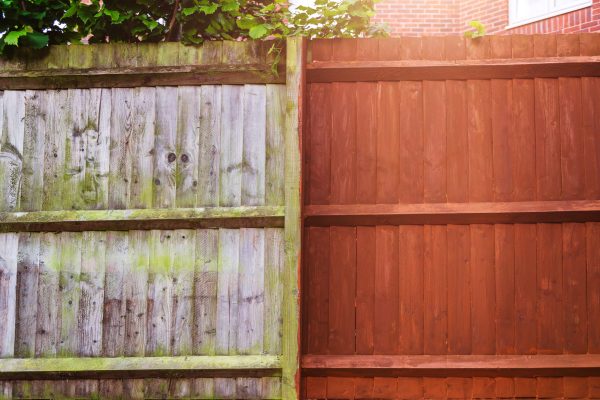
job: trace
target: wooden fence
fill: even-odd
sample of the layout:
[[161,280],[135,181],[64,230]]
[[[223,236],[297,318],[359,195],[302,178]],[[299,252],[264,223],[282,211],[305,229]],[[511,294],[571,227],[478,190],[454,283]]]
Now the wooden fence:
[[298,340],[297,262],[299,250],[299,155],[294,53],[299,41],[288,41],[288,87],[284,86],[286,70],[279,76],[271,72],[273,60],[265,43],[212,42],[198,48],[169,43],[142,45],[54,46],[45,57],[4,61],[0,68],[0,257],[0,397],[5,398],[178,398],[291,398],[295,396]]
[[306,129],[304,135],[304,265],[302,370],[304,395],[308,398],[600,398],[600,104],[600,35],[502,36],[468,40],[457,37],[311,41],[308,48]]
[[[188,48],[177,44],[56,46],[44,57],[2,61],[0,69],[0,396],[7,398],[73,397],[132,398],[514,398],[600,398],[600,60],[600,35],[489,36],[473,41],[456,37],[306,41],[289,38],[279,74],[273,74],[269,44],[226,42]],[[300,281],[302,285],[302,320],[299,316]],[[300,238],[304,239],[301,277]]]

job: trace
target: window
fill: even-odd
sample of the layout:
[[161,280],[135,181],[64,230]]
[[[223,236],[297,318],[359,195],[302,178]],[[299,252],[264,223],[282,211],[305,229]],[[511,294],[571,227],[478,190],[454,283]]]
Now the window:
[[572,11],[592,5],[592,0],[509,0],[509,27],[522,25]]

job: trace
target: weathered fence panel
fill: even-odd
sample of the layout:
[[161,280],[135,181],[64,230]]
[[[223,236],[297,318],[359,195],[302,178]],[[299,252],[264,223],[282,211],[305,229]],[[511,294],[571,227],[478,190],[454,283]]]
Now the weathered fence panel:
[[[131,398],[282,398],[283,330],[291,322],[283,317],[285,246],[284,228],[286,141],[297,140],[297,132],[286,137],[286,86],[272,72],[266,44],[234,43],[209,43],[199,48],[171,44],[147,45],[57,46],[44,59],[25,59],[17,72],[14,60],[0,66],[0,169],[0,398],[76,397]],[[294,393],[293,377],[283,378]]]
[[600,396],[600,253],[600,102],[600,35],[489,36],[473,41],[460,38],[410,38],[371,40],[319,40],[310,42],[307,70],[308,112],[304,143],[305,223],[303,317],[303,381],[306,398],[596,398]]

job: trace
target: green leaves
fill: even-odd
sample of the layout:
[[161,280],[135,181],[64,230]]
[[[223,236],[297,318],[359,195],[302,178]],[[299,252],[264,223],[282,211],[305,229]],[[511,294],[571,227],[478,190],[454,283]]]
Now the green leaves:
[[300,34],[310,37],[351,37],[384,35],[385,31],[381,27],[370,25],[370,19],[374,13],[375,0],[316,0],[313,6],[301,6],[291,9],[288,0],[72,0],[0,0],[0,56],[17,47],[41,48],[49,44],[74,43],[86,37],[92,42],[143,42],[180,41],[187,44],[199,44],[206,40],[220,40],[279,39],[287,36]]
[[474,31],[465,31],[463,35],[467,38],[474,39],[482,37],[486,34],[486,28],[484,24],[479,21],[475,20],[473,20],[468,23],[470,27],[474,28]]
[[258,39],[264,37],[268,32],[268,30],[264,24],[258,24],[260,25],[256,25],[249,29],[249,36],[253,39]]

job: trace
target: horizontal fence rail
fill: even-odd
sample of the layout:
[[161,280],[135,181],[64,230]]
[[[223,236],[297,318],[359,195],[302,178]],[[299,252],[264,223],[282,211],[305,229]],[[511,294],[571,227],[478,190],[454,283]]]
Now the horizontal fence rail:
[[468,60],[446,61],[423,60],[401,61],[360,61],[338,62],[317,62],[307,65],[307,82],[312,83],[339,82],[355,82],[398,81],[490,79],[515,79],[538,78],[575,77],[587,77],[600,76],[600,57],[565,57],[563,58],[536,58],[497,60]]
[[238,356],[182,356],[160,357],[115,357],[111,358],[95,357],[67,358],[50,358],[4,359],[0,365],[0,380],[18,379],[22,380],[39,379],[89,378],[144,377],[200,377],[204,376],[221,377],[250,376],[254,377],[271,376],[281,376],[281,361],[279,356],[255,355]]
[[327,226],[331,225],[352,226],[356,225],[445,224],[467,224],[522,223],[585,222],[600,221],[600,200],[584,201],[542,201],[520,202],[446,203],[416,204],[409,204],[345,205],[310,205],[305,207],[305,221],[308,226]]
[[577,355],[564,355],[408,355],[388,356],[384,355],[368,356],[355,355],[351,356],[332,356],[306,355],[302,357],[302,366],[307,376],[317,376],[321,375],[336,376],[442,376],[564,376],[582,375],[586,376],[600,373],[600,355],[589,354]]
[[142,209],[120,210],[89,210],[45,211],[0,213],[0,232],[38,232],[69,231],[87,231],[110,230],[116,231],[146,229],[186,229],[209,228],[238,228],[283,227],[284,211],[284,206],[242,206],[238,207],[181,208],[173,209]]

